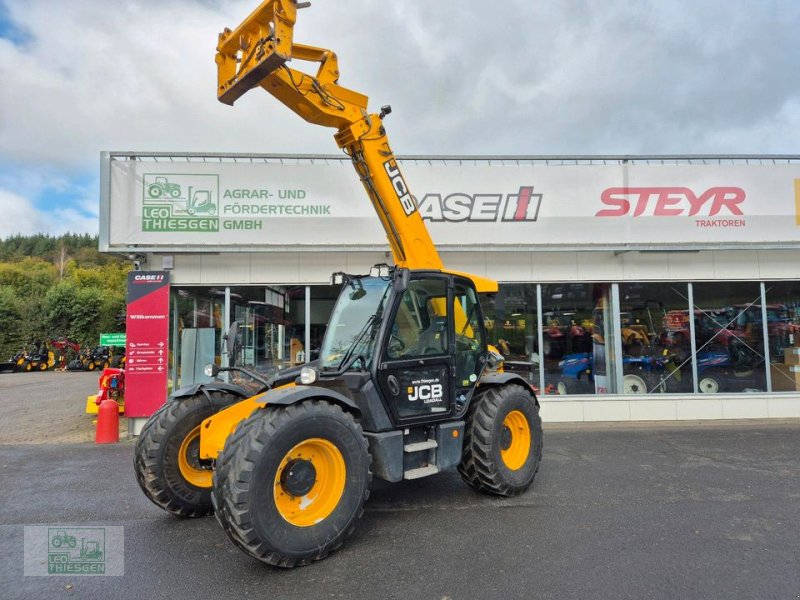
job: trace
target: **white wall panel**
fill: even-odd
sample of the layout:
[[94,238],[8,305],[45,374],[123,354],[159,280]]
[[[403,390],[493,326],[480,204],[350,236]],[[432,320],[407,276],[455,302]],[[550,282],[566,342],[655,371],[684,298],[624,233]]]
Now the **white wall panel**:
[[[201,281],[202,265],[201,255],[186,255],[180,254],[174,256],[174,267],[170,275],[170,280],[171,284],[197,284]],[[160,263],[160,257],[155,259],[157,264]]]
[[201,284],[222,284],[241,285],[250,283],[250,267],[251,257],[250,253],[235,253],[219,255],[211,254],[201,255]]
[[384,263],[388,264],[392,264],[391,256],[387,256],[387,252],[347,252],[344,256],[344,264],[346,265],[343,269],[338,268],[335,270],[343,270],[347,273],[354,274],[368,272],[369,268],[376,264]]
[[294,253],[277,253],[271,254],[263,253],[259,253],[254,255],[251,261],[251,283],[305,283],[304,279],[300,277],[298,254]]
[[[298,267],[303,282],[311,284],[326,284],[330,283],[331,273],[339,271],[347,271],[347,256],[343,253],[325,253],[309,252],[309,253],[298,253]],[[364,273],[368,272],[370,265],[365,264],[360,271],[355,272]]]
[[584,420],[588,422],[591,421],[627,421],[631,420],[630,400],[589,400],[584,403]]
[[665,280],[670,278],[669,266],[667,253],[648,253],[632,252],[621,255],[623,275],[622,278],[626,281],[634,281]]
[[669,253],[663,255],[668,265],[668,278],[671,280],[684,281],[700,281],[714,279],[714,264],[712,252],[702,251],[700,252],[691,252]]
[[800,278],[800,251],[794,250],[764,250],[757,251],[760,277],[765,279]]
[[727,419],[748,418],[760,418],[768,416],[768,408],[767,399],[763,397],[759,398],[755,398],[748,394],[742,394],[741,398],[728,398],[724,399],[722,404],[723,412],[723,418]]
[[631,421],[658,420],[673,420],[677,419],[677,413],[676,404],[674,399],[662,400],[654,400],[649,399],[645,400],[631,400],[630,405]]
[[615,281],[621,279],[623,274],[621,256],[615,255],[611,252],[576,252],[577,280],[582,281]]
[[500,253],[490,252],[485,253],[486,276],[499,281],[516,282],[530,282],[532,279],[531,258],[531,254],[527,252],[502,252]]
[[442,260],[447,268],[458,271],[466,272],[482,276],[487,276],[486,261],[486,252],[463,252],[445,251],[440,253]]
[[767,402],[768,408],[768,416],[774,418],[800,418],[800,400],[797,396],[791,397],[772,396],[768,398]]
[[541,408],[540,414],[544,422],[584,422],[583,410],[584,402],[580,401],[548,400],[545,396],[545,398],[540,398]]
[[680,399],[676,400],[677,418],[681,420],[723,419],[722,399],[716,398],[696,397],[696,398]]
[[713,252],[714,260],[714,278],[723,280],[728,279],[751,279],[756,280],[760,277],[759,268],[759,264],[757,251],[753,250],[728,250]]
[[533,254],[532,259],[532,281],[536,282],[559,281],[578,281],[578,252],[544,252]]

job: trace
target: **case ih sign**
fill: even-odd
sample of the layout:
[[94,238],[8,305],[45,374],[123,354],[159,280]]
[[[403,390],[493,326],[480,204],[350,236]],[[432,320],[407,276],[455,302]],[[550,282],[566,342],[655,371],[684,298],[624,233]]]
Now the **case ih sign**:
[[133,271],[128,274],[128,295],[126,329],[126,401],[125,412],[127,417],[148,417],[166,401],[169,358],[168,336],[169,332],[169,279],[168,272]]
[[[393,178],[394,188],[407,211],[419,210],[440,250],[455,250],[477,246],[493,250],[626,249],[695,249],[762,245],[795,247],[800,241],[800,164],[651,164],[629,163],[566,165],[526,164],[522,161],[439,160],[397,160],[404,175]],[[370,210],[358,177],[348,161],[283,162],[163,162],[108,159],[109,220],[102,225],[108,250],[137,251],[148,247],[157,251],[236,250],[246,246],[254,250],[351,249],[378,250],[387,247],[384,232]],[[388,174],[398,173],[397,166],[387,162]],[[213,221],[214,227],[199,226]]]

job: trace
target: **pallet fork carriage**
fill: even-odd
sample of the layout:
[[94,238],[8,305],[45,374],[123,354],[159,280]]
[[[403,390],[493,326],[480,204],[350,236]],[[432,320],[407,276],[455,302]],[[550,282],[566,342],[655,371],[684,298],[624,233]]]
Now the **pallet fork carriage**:
[[[367,276],[333,275],[342,288],[323,341],[319,360],[269,380],[254,397],[230,384],[211,383],[178,390],[146,424],[137,443],[135,461],[138,483],[153,502],[176,515],[197,516],[214,512],[223,529],[240,548],[263,562],[286,568],[310,563],[339,548],[362,514],[372,476],[391,481],[421,478],[456,466],[466,482],[477,490],[505,497],[522,493],[532,484],[543,451],[539,404],[530,385],[522,377],[502,371],[502,357],[487,342],[478,294],[497,292],[495,280],[445,269],[392,151],[382,122],[392,109],[368,113],[366,96],[338,85],[338,60],[334,51],[293,43],[293,29],[300,4],[294,0],[266,0],[238,28],[220,33],[217,56],[219,101],[230,105],[250,89],[261,87],[307,121],[336,129],[335,142],[349,155],[390,243],[394,266],[376,265]],[[316,76],[288,66],[291,60],[319,63]]]

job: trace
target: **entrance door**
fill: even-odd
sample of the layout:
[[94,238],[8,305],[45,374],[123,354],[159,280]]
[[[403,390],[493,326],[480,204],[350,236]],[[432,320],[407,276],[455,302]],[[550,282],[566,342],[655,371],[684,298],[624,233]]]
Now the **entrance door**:
[[448,314],[448,277],[430,275],[410,281],[396,307],[383,349],[383,358],[378,367],[378,383],[396,419],[403,422],[451,416],[455,394],[452,349],[452,314]]

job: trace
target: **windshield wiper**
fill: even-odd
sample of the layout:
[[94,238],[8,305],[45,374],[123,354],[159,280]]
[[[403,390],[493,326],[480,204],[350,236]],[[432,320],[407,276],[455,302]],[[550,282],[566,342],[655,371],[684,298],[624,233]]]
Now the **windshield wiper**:
[[376,321],[383,310],[380,309],[370,317],[354,339],[344,356],[337,366],[337,370],[340,369],[347,364],[350,359],[366,334],[367,332],[373,330],[372,326]]

